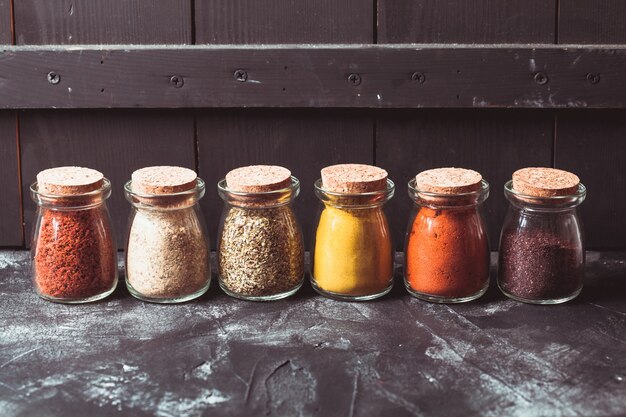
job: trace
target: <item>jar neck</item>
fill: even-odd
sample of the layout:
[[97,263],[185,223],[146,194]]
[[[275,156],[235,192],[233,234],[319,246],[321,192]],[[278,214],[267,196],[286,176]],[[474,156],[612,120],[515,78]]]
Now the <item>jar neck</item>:
[[531,196],[519,193],[513,189],[512,180],[509,180],[504,187],[504,193],[506,198],[514,207],[531,212],[564,212],[576,209],[586,198],[586,187],[580,182],[576,193],[570,195],[546,197]]
[[198,177],[196,181],[196,186],[192,189],[177,193],[161,194],[145,194],[136,192],[132,190],[132,180],[128,181],[124,186],[126,199],[131,203],[134,208],[142,210],[149,210],[164,211],[179,210],[194,207],[205,194],[205,182]]
[[490,192],[490,187],[487,181],[481,179],[480,188],[477,190],[469,193],[449,194],[429,192],[417,189],[415,178],[408,182],[408,193],[410,197],[416,205],[429,207],[435,209],[460,209],[475,208],[483,204],[488,197]]
[[322,180],[318,179],[314,184],[316,195],[324,205],[340,208],[355,209],[363,209],[381,207],[391,199],[395,192],[395,184],[389,179],[387,179],[387,185],[385,189],[379,191],[363,193],[342,193],[327,191],[322,188]]
[[300,182],[296,177],[292,176],[290,185],[285,188],[277,190],[265,192],[250,192],[236,191],[228,188],[225,179],[220,180],[217,185],[219,196],[229,205],[245,208],[256,209],[263,209],[284,206],[289,204],[299,195],[300,189]]
[[31,198],[39,207],[47,209],[63,211],[69,211],[84,210],[98,207],[104,204],[111,194],[111,182],[105,177],[101,189],[91,191],[86,193],[69,195],[58,195],[45,193],[39,190],[38,182],[34,182],[30,187]]

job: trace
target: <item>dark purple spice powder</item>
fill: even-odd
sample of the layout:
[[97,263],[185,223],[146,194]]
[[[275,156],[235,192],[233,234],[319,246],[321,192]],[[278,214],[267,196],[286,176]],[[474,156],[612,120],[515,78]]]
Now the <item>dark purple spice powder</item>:
[[584,274],[584,252],[579,242],[564,239],[554,233],[541,229],[531,229],[525,230],[511,229],[504,232],[501,241],[499,267],[499,284],[502,290],[511,295],[530,300],[555,300],[565,298],[573,295],[582,287]]

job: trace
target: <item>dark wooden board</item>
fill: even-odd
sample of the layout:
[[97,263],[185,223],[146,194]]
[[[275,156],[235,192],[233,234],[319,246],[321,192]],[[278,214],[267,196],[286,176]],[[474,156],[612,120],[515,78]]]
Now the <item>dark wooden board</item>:
[[9,45],[13,44],[12,39],[11,23],[12,17],[11,4],[11,0],[0,0],[0,45]]
[[508,204],[503,194],[504,183],[510,179],[514,170],[528,166],[552,166],[553,112],[496,110],[487,111],[469,110],[412,110],[380,113],[376,123],[376,164],[387,169],[397,186],[396,195],[388,206],[397,249],[402,250],[404,243],[404,236],[413,204],[407,193],[407,182],[422,170],[439,167],[460,167],[478,170],[490,184],[491,190],[489,198],[484,205],[492,249],[497,250],[500,232]]
[[19,178],[20,172],[18,162],[17,119],[15,112],[11,111],[0,111],[0,246],[22,246],[23,242],[23,236],[21,212],[21,201]]
[[374,133],[372,117],[363,113],[344,110],[327,111],[319,110],[250,110],[208,111],[197,114],[197,125],[199,152],[199,173],[207,181],[208,191],[203,206],[207,214],[212,244],[216,241],[217,227],[223,205],[217,194],[217,181],[223,178],[228,171],[237,167],[255,164],[275,164],[287,167],[301,181],[301,193],[295,203],[296,212],[302,225],[305,237],[305,246],[309,248],[319,203],[314,194],[313,182],[320,177],[320,169],[328,165],[351,162],[373,164]]
[[587,112],[573,111],[561,111],[557,115],[556,167],[572,171],[579,176],[588,189],[587,199],[581,207],[585,229],[587,248],[599,249],[623,248],[626,234],[626,224],[624,220],[626,204],[626,180],[625,176],[626,154],[625,140],[626,136],[626,111],[591,111]]
[[94,417],[123,415],[144,416],[260,416],[440,416],[457,417],[526,415],[548,417],[576,415],[595,417],[623,415],[626,392],[626,338],[626,254],[589,253],[586,286],[578,300],[561,306],[531,306],[505,299],[493,285],[481,300],[463,305],[434,305],[409,297],[398,281],[393,292],[376,302],[346,303],[325,299],[313,293],[308,283],[293,298],[271,303],[244,302],[225,296],[214,281],[209,292],[198,301],[176,306],[149,304],[135,300],[121,287],[106,301],[84,306],[62,306],[38,300],[29,281],[28,253],[1,253],[0,260],[1,322],[5,324],[0,342],[0,408],[4,417],[89,415]]
[[554,43],[556,0],[382,0],[378,0],[378,43]]
[[579,44],[626,44],[626,5],[623,0],[561,0],[559,7],[559,33],[558,37],[559,43]]
[[15,0],[16,43],[20,45],[69,44],[190,44],[192,35],[191,1],[155,1],[133,0],[58,0],[54,1],[42,0]]
[[[0,53],[0,73],[4,77],[0,89],[0,108],[5,108],[214,107],[358,107],[381,108],[424,107],[512,107],[521,108],[612,107],[621,108],[626,105],[626,49],[583,49],[548,47],[443,47],[439,46],[397,47],[390,46],[274,48],[226,47],[148,48],[119,46],[114,48],[53,49],[9,48]],[[422,72],[425,78],[423,83],[411,80],[413,72]],[[233,74],[239,69],[246,72],[245,82],[238,81]],[[348,80],[351,74],[359,74],[361,84],[356,85]],[[57,84],[48,81],[50,71],[60,77]],[[588,74],[599,74],[599,81],[595,84],[588,80]],[[171,79],[178,75],[178,84]],[[537,73],[545,74],[543,81]]]
[[20,113],[21,131],[23,190],[25,197],[25,215],[27,235],[29,235],[34,214],[35,205],[28,195],[28,188],[35,179],[38,172],[49,167],[69,165],[85,166],[99,170],[112,181],[113,191],[109,206],[117,235],[119,248],[123,250],[130,204],[124,199],[123,186],[134,170],[150,165],[178,165],[195,169],[193,117],[180,111],[173,112],[132,110],[120,111],[31,111]]
[[285,43],[289,44],[302,43],[373,43],[374,23],[374,0],[318,0],[314,1],[306,0],[196,0],[195,5],[196,44],[274,44]]

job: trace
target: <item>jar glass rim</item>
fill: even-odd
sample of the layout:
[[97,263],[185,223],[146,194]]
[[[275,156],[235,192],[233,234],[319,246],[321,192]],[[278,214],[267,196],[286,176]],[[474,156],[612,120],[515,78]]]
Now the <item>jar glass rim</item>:
[[582,203],[587,196],[587,188],[583,183],[579,183],[575,193],[571,194],[540,197],[521,193],[513,188],[513,180],[508,180],[504,186],[504,194],[508,199],[515,198],[515,200],[524,204],[524,205],[549,208],[568,208],[575,207]]
[[70,194],[55,194],[43,192],[39,189],[37,181],[33,182],[29,187],[32,199],[39,205],[44,206],[55,207],[56,202],[61,205],[57,209],[68,210],[94,207],[101,204],[110,197],[112,188],[110,180],[104,177],[102,186],[98,189],[82,193]]
[[225,177],[218,181],[217,186],[219,191],[238,196],[249,196],[270,197],[274,195],[278,197],[282,196],[285,192],[291,192],[300,187],[300,182],[295,176],[291,176],[291,181],[289,186],[280,189],[262,192],[253,192],[239,191],[228,188]]
[[488,197],[490,192],[490,185],[485,179],[481,179],[480,188],[474,191],[459,193],[441,193],[421,190],[416,187],[416,179],[412,178],[408,183],[408,192],[410,197],[417,203],[444,208],[448,207],[453,208],[471,207],[482,204]]
[[218,192],[219,196],[227,203],[236,206],[254,209],[268,208],[280,206],[288,204],[296,198],[300,192],[300,181],[294,176],[290,176],[291,182],[287,187],[275,190],[260,192],[250,192],[233,190],[228,188],[225,177],[217,183]]
[[385,203],[391,199],[395,192],[395,183],[387,177],[385,189],[370,192],[354,193],[347,193],[325,190],[322,185],[322,179],[320,178],[314,182],[315,193],[320,200],[326,204],[338,207],[363,208],[379,206]]

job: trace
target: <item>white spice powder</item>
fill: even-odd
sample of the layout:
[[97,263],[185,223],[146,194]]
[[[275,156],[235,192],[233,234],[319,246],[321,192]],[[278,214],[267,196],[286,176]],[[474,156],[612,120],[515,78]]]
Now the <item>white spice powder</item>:
[[179,298],[194,294],[208,286],[210,277],[210,263],[209,250],[196,212],[193,207],[183,209],[162,211],[138,209],[132,222],[127,249],[126,273],[128,282],[139,295],[157,298]]

